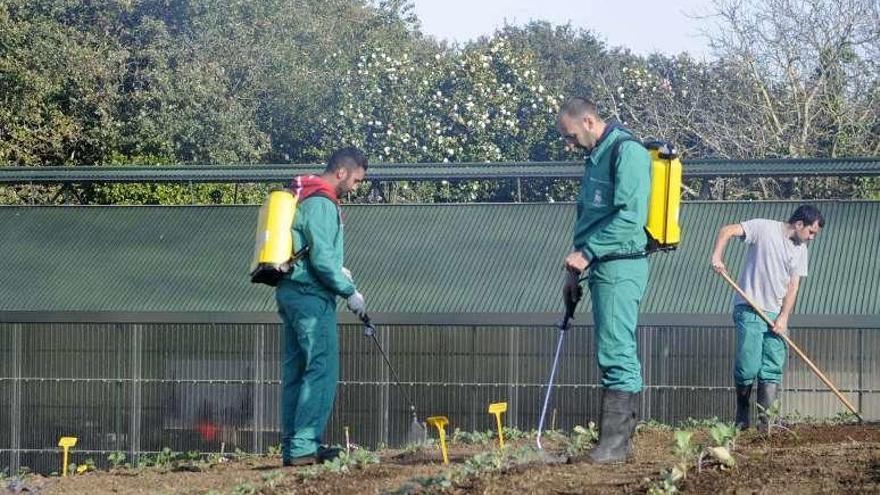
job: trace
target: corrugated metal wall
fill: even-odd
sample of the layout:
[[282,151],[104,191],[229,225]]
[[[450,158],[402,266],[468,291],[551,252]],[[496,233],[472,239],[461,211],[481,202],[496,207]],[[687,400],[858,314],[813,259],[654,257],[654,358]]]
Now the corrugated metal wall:
[[[176,451],[233,451],[262,452],[279,442],[279,327],[273,324],[150,324],[0,323],[0,470],[25,466],[44,473],[59,469],[58,437],[71,434],[80,438],[71,460],[78,463],[90,456],[102,464],[110,452],[121,451],[131,456],[168,447]],[[436,414],[448,415],[451,429],[486,430],[494,425],[486,411],[489,402],[508,401],[507,425],[534,429],[557,335],[553,327],[416,326],[380,326],[379,336],[422,418]],[[734,338],[732,328],[666,327],[641,327],[639,345],[646,387],[642,399],[642,416],[673,424],[687,418],[731,417],[733,404],[731,372]],[[362,335],[360,325],[341,326],[342,371],[336,406],[327,431],[329,443],[342,442],[344,425],[350,427],[353,442],[374,447],[380,443],[399,444],[411,419],[402,389],[389,384],[390,375],[372,341]],[[880,402],[880,329],[793,329],[792,338],[869,419],[877,419]],[[580,327],[566,335],[551,419],[557,427],[567,428],[599,417],[599,374],[593,358],[594,341],[590,327]],[[782,398],[785,411],[820,417],[829,417],[845,409],[798,358],[790,356]]]

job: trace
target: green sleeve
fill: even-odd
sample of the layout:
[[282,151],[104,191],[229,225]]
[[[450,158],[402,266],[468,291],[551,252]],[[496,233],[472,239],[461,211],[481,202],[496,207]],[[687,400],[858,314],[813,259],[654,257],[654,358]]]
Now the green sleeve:
[[619,153],[620,163],[615,175],[613,199],[613,212],[609,220],[587,240],[584,250],[589,259],[593,259],[617,252],[634,252],[645,248],[646,241],[644,230],[647,220],[648,199],[650,192],[650,172],[651,162],[650,155],[642,146],[630,142],[626,142],[621,145]]
[[307,245],[310,246],[308,260],[318,281],[329,290],[339,296],[347,297],[353,294],[356,290],[354,283],[342,272],[343,262],[343,233],[338,207],[329,199],[322,197],[317,197],[304,201],[300,206],[297,215],[302,215],[304,222],[303,231]]

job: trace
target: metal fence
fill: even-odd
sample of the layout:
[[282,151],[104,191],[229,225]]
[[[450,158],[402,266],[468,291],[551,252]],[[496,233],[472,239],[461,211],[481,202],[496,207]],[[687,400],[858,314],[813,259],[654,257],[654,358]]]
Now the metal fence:
[[[0,324],[0,470],[17,471],[22,465],[43,473],[59,470],[57,439],[63,435],[79,437],[71,462],[81,462],[90,457],[102,465],[111,452],[125,452],[129,460],[170,447],[173,451],[228,452],[263,452],[279,442],[279,325],[212,323],[5,323]],[[505,424],[522,429],[534,429],[555,345],[556,331],[550,326],[390,325],[379,327],[379,336],[416,406],[420,419],[438,414],[450,417],[450,430],[488,430],[494,426],[487,409],[490,402],[508,401]],[[646,386],[641,398],[641,417],[674,424],[687,418],[731,418],[734,404],[731,373],[735,338],[731,327],[643,326],[639,332],[639,352]],[[400,444],[410,420],[408,405],[371,341],[364,337],[358,325],[340,325],[341,380],[326,439],[330,444],[343,441],[343,427],[349,427],[352,441],[360,445]],[[880,399],[880,328],[794,329],[791,336],[868,419],[876,419]],[[577,327],[566,338],[549,422],[558,429],[598,419],[600,393],[592,327]],[[823,418],[846,410],[797,357],[791,355],[781,397],[784,411]]]

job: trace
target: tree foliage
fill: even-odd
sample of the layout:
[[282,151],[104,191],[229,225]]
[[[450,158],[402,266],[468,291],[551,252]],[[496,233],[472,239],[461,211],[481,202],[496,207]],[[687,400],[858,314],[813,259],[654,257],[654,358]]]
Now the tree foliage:
[[[618,120],[642,138],[663,138],[675,142],[686,158],[743,158],[878,156],[880,145],[880,9],[875,0],[778,0],[716,1],[714,15],[706,19],[715,57],[703,61],[683,54],[638,56],[621,47],[609,47],[589,31],[537,21],[523,26],[506,26],[491,36],[454,47],[423,36],[409,0],[243,0],[190,2],[186,0],[5,0],[0,3],[0,163],[12,166],[315,163],[341,144],[361,145],[374,162],[436,163],[567,159],[554,130],[554,115],[562,99],[575,94],[594,98],[607,116]],[[72,197],[94,203],[224,203],[257,197],[261,189],[208,184],[196,187],[134,184],[79,187],[72,196],[53,187],[0,187],[0,201],[11,203],[33,200],[46,203]],[[566,181],[489,182],[372,184],[352,197],[357,201],[454,201],[571,200],[577,185]],[[878,197],[878,179],[763,179],[754,184],[730,179],[689,183],[687,195],[714,198]]]

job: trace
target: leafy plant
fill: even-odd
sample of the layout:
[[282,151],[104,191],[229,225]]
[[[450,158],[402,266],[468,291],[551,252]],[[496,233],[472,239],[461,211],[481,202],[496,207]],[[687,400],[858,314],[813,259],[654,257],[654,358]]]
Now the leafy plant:
[[673,495],[679,493],[676,483],[680,477],[676,479],[676,475],[672,472],[676,469],[674,468],[671,470],[664,470],[662,478],[658,481],[651,485],[647,491],[647,495]]
[[850,411],[840,411],[827,421],[831,424],[844,424],[855,423],[859,421],[858,417]]
[[702,428],[710,428],[716,424],[721,421],[718,417],[706,418],[698,418],[696,419],[690,417],[680,423],[680,429],[686,430],[690,430]]
[[502,427],[502,431],[505,439],[508,440],[516,440],[529,437],[534,435],[536,433],[533,431],[523,431],[516,428],[510,427]]
[[675,430],[674,437],[673,452],[680,461],[687,461],[694,457],[699,448],[692,443],[693,431],[687,430]]
[[312,466],[299,472],[302,479],[314,478],[325,472],[337,474],[343,474],[348,473],[355,469],[365,469],[368,465],[380,463],[380,459],[378,455],[366,449],[355,449],[350,452],[342,451],[339,456],[332,460],[326,461],[322,464],[316,466]]
[[587,428],[585,428],[579,425],[574,427],[572,433],[568,439],[565,451],[568,457],[584,454],[598,439],[599,435],[595,422],[590,421]]
[[469,445],[485,445],[491,442],[495,432],[489,431],[482,432],[480,431],[469,432],[456,428],[453,433],[451,438],[451,442]]
[[719,421],[710,427],[709,432],[710,436],[715,444],[715,446],[724,447],[731,447],[739,433],[739,431],[734,424]]
[[75,470],[76,474],[83,474],[87,472],[97,470],[95,462],[93,458],[87,458],[83,463],[76,466]]
[[435,447],[435,442],[433,438],[428,438],[428,439],[406,444],[401,451],[400,456],[408,456],[416,454],[425,450],[431,449]]
[[662,431],[671,431],[673,428],[669,425],[658,421],[654,419],[650,419],[650,420],[638,423],[635,431],[653,430]]
[[233,489],[233,493],[237,495],[253,495],[258,493],[257,488],[250,484],[245,482],[235,486]]
[[261,478],[266,486],[271,489],[274,490],[278,485],[284,478],[284,474],[281,470],[277,470],[267,473],[263,474]]
[[116,469],[124,465],[126,460],[126,454],[120,451],[115,452],[111,453],[106,457],[110,463],[112,468]]

